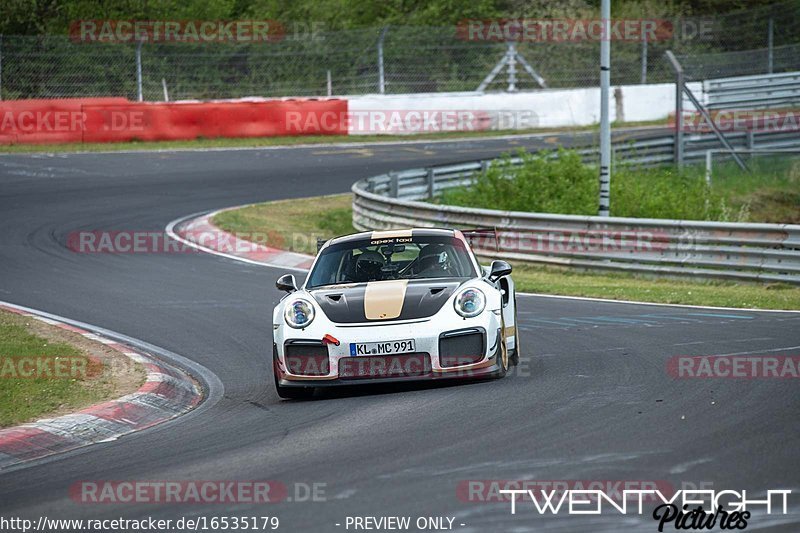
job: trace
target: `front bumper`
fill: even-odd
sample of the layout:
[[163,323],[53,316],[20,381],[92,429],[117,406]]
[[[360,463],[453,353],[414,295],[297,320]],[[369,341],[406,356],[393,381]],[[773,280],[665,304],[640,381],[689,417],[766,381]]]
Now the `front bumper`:
[[[295,330],[284,325],[275,331],[273,347],[273,360],[276,379],[281,386],[318,387],[349,385],[364,383],[383,383],[481,378],[491,377],[501,372],[504,339],[499,314],[488,310],[476,318],[440,321],[434,317],[402,323],[343,325],[330,323],[326,320],[315,323],[305,330]],[[352,355],[350,343],[363,343],[398,341],[415,339],[415,353],[388,356]],[[340,345],[321,342],[326,333],[338,340]],[[478,334],[481,340],[478,348]]]

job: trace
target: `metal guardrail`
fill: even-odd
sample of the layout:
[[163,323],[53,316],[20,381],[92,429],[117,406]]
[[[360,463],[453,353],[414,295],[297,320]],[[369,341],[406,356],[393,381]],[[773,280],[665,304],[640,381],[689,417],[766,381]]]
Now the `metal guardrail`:
[[[525,262],[664,275],[793,283],[800,284],[800,225],[735,223],[565,215],[504,211],[441,205],[419,201],[434,197],[444,190],[470,184],[474,174],[495,164],[496,159],[436,167],[411,169],[367,178],[353,185],[353,224],[358,230],[388,229],[402,227],[496,227],[499,240],[473,242],[479,255]],[[617,157],[634,164],[651,165],[671,161],[673,136],[653,138],[616,146]],[[686,153],[688,159],[703,159],[706,149],[719,147],[708,134],[687,137],[690,149]],[[761,138],[781,147],[792,140],[778,135],[768,136]],[[593,158],[594,150],[582,150],[585,159]],[[519,158],[511,158],[511,164],[520,164]],[[793,146],[800,144],[795,133]]]
[[[675,135],[658,134],[653,136],[633,141],[614,142],[612,149],[612,161],[646,167],[673,163],[675,154]],[[725,136],[730,145],[737,150],[774,149],[800,148],[800,136],[797,131],[771,131],[757,132],[738,131],[736,132],[726,132]],[[699,162],[704,160],[706,151],[722,148],[718,139],[712,132],[703,132],[695,133],[685,132],[683,138],[683,157],[685,162]],[[596,147],[578,149],[585,163],[595,164],[599,159],[599,152]]]
[[703,82],[703,91],[706,95],[707,101],[707,108],[711,110],[720,109],[732,110],[737,109],[753,109],[791,107],[800,104],[800,72],[788,72],[786,73],[714,79]]

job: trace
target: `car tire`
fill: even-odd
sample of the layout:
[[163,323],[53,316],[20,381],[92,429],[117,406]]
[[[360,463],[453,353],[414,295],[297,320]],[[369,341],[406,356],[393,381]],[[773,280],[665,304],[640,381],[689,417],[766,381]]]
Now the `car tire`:
[[505,377],[507,373],[509,366],[509,356],[507,347],[505,342],[505,338],[502,333],[503,329],[500,330],[499,346],[500,350],[497,355],[498,359],[498,369],[496,372],[495,377],[498,379]]
[[514,366],[518,366],[520,359],[520,348],[519,325],[518,317],[517,315],[516,298],[514,299],[515,305],[515,314],[514,318],[515,336],[515,347],[513,351],[509,357],[509,365]]
[[274,356],[273,363],[273,374],[276,391],[279,397],[283,399],[308,399],[313,396],[315,389],[314,387],[291,387],[281,386],[279,382],[277,366],[277,358]]

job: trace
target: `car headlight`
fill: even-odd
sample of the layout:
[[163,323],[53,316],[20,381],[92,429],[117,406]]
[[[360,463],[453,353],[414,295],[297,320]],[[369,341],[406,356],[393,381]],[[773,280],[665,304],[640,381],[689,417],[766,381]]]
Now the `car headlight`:
[[286,323],[293,328],[305,328],[313,321],[315,314],[313,305],[309,302],[303,299],[294,299],[285,306],[284,316]]
[[456,297],[454,301],[454,306],[457,313],[463,317],[468,318],[475,317],[484,311],[486,300],[484,293],[480,290],[476,288],[468,288],[461,291]]

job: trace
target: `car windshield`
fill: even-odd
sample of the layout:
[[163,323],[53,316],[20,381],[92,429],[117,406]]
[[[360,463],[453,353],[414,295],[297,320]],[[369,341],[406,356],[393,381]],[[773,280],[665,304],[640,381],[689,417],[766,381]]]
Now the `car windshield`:
[[352,240],[332,244],[323,249],[308,279],[307,286],[312,287],[327,285],[403,279],[473,277],[475,273],[470,254],[462,240],[450,236],[414,236],[372,240],[368,238],[361,240]]

